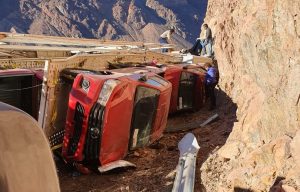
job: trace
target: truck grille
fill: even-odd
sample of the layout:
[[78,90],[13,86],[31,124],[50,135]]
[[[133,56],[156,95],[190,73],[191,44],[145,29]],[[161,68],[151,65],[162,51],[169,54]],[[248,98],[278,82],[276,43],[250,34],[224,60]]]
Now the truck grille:
[[88,126],[88,128],[86,138],[85,148],[84,150],[85,160],[89,161],[93,160],[97,160],[99,157],[99,153],[100,143],[102,132],[102,125],[104,114],[105,109],[104,106],[100,105],[99,103],[95,103],[92,108],[89,115]]
[[68,155],[73,156],[75,153],[77,149],[77,148],[80,138],[82,130],[83,121],[84,117],[84,109],[82,105],[78,102],[77,101],[76,105],[74,117],[74,123],[75,121],[74,128],[73,136],[74,137],[70,138],[70,143],[68,151]]

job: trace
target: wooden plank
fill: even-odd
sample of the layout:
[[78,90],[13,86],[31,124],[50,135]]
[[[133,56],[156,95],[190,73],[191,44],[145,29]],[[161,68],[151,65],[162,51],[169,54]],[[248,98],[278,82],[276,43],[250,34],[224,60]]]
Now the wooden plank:
[[[36,35],[24,34],[16,34],[0,32],[3,38],[0,41],[0,48],[14,50],[24,50],[57,51],[101,51],[101,52],[117,50],[131,50],[136,49],[140,50],[161,49],[164,45],[157,43],[148,43],[140,42],[124,41],[102,40],[96,39],[74,38],[67,37],[49,36]],[[172,48],[175,46],[167,43],[167,46]]]
[[21,50],[20,51],[14,50],[4,49],[0,49],[1,52],[11,55],[10,56],[5,58],[35,58],[37,57],[36,52],[31,50],[27,51]]
[[207,57],[199,56],[193,56],[193,63],[197,64],[198,63],[211,63],[212,65],[212,59]]
[[159,53],[160,52],[147,51],[146,54],[146,59],[147,61],[151,61],[155,60],[160,63],[163,64],[171,64],[182,63],[182,56],[178,55],[167,54]]
[[68,45],[66,44],[73,45],[90,45],[94,46],[105,45],[128,45],[126,44],[132,45],[143,46],[143,43],[141,42],[118,41],[112,40],[111,40],[89,39],[85,38],[63,37],[59,36],[35,35],[31,34],[24,34],[12,33],[0,32],[0,36],[2,37],[1,41],[3,42],[12,43],[26,43],[43,44],[47,44]]
[[[149,43],[139,42],[127,41],[105,40],[96,39],[76,38],[70,37],[48,36],[43,35],[21,34],[17,34],[0,32],[2,39],[0,39],[0,42],[3,42],[9,44],[20,44],[18,45],[25,44],[48,45],[55,45],[74,46],[99,47],[103,46],[106,47],[123,46],[125,47],[136,46],[140,48],[154,48],[163,46],[159,43]],[[175,46],[171,44],[167,46],[173,47]]]
[[8,54],[10,53],[0,52],[0,56],[4,56],[11,57],[14,55]]
[[216,114],[212,116],[200,125],[202,127],[203,127],[211,122],[219,117],[218,114]]
[[54,58],[65,57],[69,57],[71,56],[71,52],[69,51],[36,51],[37,58]]
[[15,58],[11,59],[0,59],[0,68],[8,69],[15,68],[24,68],[28,69],[33,68],[43,68],[45,64],[45,59],[39,59],[35,58],[35,59],[18,58],[14,59]]
[[[101,52],[105,53],[112,52],[118,52],[122,50],[127,51],[131,51],[129,50],[136,51],[144,51],[148,50],[148,48],[142,47],[133,47],[129,46],[121,47],[112,47],[114,46],[107,47],[103,46],[103,47],[84,46],[86,45],[76,47],[71,45],[69,46],[65,44],[63,45],[65,46],[57,46],[41,45],[37,44],[35,45],[29,44],[31,45],[13,44],[0,44],[0,49],[10,50],[14,50],[35,51],[69,51],[88,52]],[[158,49],[162,49],[161,48],[158,44]]]
[[[181,63],[182,58],[179,56],[177,57],[170,55],[149,51],[143,52],[136,52],[120,51],[118,52],[114,52],[102,54],[92,54],[78,55],[70,57],[64,58],[55,58],[61,56],[68,55],[68,52],[44,52],[45,55],[41,54],[46,58],[20,58],[0,59],[0,68],[44,68],[44,63],[47,59],[53,62],[62,62],[63,66],[71,68],[72,67],[83,67],[82,65],[85,65],[86,60],[91,63],[85,66],[91,65],[91,70],[95,68],[92,63],[99,65],[100,61],[102,66],[101,69],[103,69],[110,63],[123,63],[134,64],[149,63],[155,60],[163,64],[168,64]],[[40,52],[37,52],[40,57]],[[54,56],[54,58],[51,59],[51,56]]]
[[0,44],[0,49],[13,50],[25,50],[42,51],[73,51],[90,52],[97,51],[110,52],[104,49],[103,50],[97,49],[90,47],[79,47],[71,46],[67,47],[61,46],[56,46],[38,45],[16,45],[4,44]]
[[205,121],[203,123],[203,120],[199,120],[188,123],[186,123],[183,125],[172,126],[172,127],[170,126],[166,128],[166,132],[172,133],[173,132],[186,131],[201,127],[203,127],[208,124],[214,120],[218,118],[218,114],[216,114],[212,116]]

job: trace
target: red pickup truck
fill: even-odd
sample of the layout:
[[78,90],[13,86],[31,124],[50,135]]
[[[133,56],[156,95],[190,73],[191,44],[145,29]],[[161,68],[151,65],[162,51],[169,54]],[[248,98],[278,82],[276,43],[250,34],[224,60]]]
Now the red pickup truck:
[[178,65],[144,66],[139,66],[131,68],[130,69],[126,68],[114,69],[112,70],[120,73],[126,73],[129,69],[131,72],[142,71],[146,71],[158,74],[159,75],[172,84],[172,92],[170,104],[170,108],[169,112],[172,113],[185,110],[193,110],[195,111],[200,109],[203,105],[205,101],[205,82],[204,84],[205,76],[205,69],[201,65],[189,64],[176,64]]
[[112,71],[85,71],[77,75],[74,81],[72,89],[70,93],[69,102],[63,147],[63,156],[70,162],[79,162],[85,166],[101,166],[124,158],[129,150],[144,146],[160,138],[166,126],[171,94],[171,83],[170,83],[154,73],[141,71],[132,73],[128,68],[126,73],[120,73]]
[[205,70],[199,65],[183,64],[178,65],[169,65],[164,67],[164,73],[163,77],[167,80],[172,83],[172,95],[170,105],[170,114],[178,111],[187,110],[198,110],[204,105],[205,99],[205,82],[204,84],[205,76]]

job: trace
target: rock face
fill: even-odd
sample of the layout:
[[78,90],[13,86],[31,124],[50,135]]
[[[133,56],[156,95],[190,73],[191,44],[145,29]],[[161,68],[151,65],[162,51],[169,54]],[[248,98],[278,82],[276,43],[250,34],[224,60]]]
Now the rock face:
[[214,48],[220,71],[221,87],[233,100],[238,106],[237,116],[239,121],[235,123],[233,130],[224,146],[210,157],[203,165],[201,169],[202,182],[207,191],[231,191],[241,189],[246,189],[252,191],[275,191],[282,188],[288,191],[300,191],[300,84],[300,1],[290,0],[263,0],[259,1],[233,0],[209,0],[206,21],[212,29],[215,40]]
[[193,42],[198,35],[200,30],[200,26],[204,18],[207,5],[207,0],[174,0],[170,1],[164,0],[1,0],[0,15],[0,31],[16,31],[20,33],[46,34],[50,35],[69,36],[94,38],[113,39],[120,39],[151,42],[157,42],[160,34],[171,26],[176,26],[178,36],[176,36],[175,42],[182,46],[190,46],[189,41]]

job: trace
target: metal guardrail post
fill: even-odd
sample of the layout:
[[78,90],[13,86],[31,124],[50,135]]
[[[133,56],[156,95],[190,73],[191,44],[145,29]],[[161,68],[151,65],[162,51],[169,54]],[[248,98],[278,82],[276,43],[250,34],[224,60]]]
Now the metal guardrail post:
[[197,154],[200,148],[197,141],[195,137],[192,133],[187,133],[179,143],[178,146],[180,153],[179,162],[176,169],[176,176],[173,187],[172,192],[193,192],[194,190],[195,178],[196,162]]

